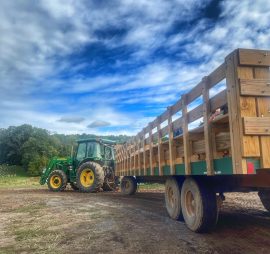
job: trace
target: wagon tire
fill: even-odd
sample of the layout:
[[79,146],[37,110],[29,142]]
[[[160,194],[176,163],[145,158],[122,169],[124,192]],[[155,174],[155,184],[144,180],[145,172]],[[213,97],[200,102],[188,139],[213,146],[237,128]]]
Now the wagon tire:
[[218,216],[218,212],[216,195],[214,191],[209,187],[208,187],[202,183],[191,178],[187,178],[184,182],[182,187],[181,194],[181,203],[183,216],[186,224],[189,229],[195,232],[202,233],[211,231],[215,226],[217,222]]
[[270,212],[270,191],[269,189],[265,190],[267,189],[261,189],[263,190],[259,190],[258,195],[259,196],[262,203],[265,209],[269,212]]
[[168,215],[173,219],[176,220],[183,220],[182,210],[181,205],[181,190],[182,184],[178,182],[176,178],[174,177],[168,177],[165,183],[165,203]]
[[121,181],[121,192],[126,195],[131,195],[135,194],[135,193],[137,190],[137,183],[136,179],[132,176],[125,176]]

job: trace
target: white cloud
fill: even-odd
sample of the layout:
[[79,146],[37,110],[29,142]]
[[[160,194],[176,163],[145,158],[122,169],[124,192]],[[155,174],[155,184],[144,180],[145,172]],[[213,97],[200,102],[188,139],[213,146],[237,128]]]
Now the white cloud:
[[[209,1],[192,0],[187,2],[182,0],[168,1],[125,0],[101,2],[97,1],[53,0],[41,1],[0,1],[0,111],[1,123],[0,127],[28,123],[54,131],[67,133],[88,132],[87,125],[102,118],[111,123],[108,132],[115,133],[134,133],[148,121],[151,115],[160,114],[162,109],[176,101],[181,94],[199,82],[201,78],[209,73],[222,62],[227,54],[238,47],[269,48],[270,34],[270,3],[262,0],[254,1],[250,0],[238,1],[225,0],[221,2],[221,17],[215,24],[203,18],[188,29],[181,29],[181,22],[188,23],[200,16],[200,10],[206,6]],[[86,75],[80,72],[88,66],[98,69],[95,63],[96,59],[89,57],[85,62],[73,62],[71,55],[76,55],[93,42],[103,45],[106,50],[126,46],[134,53],[126,59],[117,59],[114,67],[120,67],[126,72]],[[113,28],[125,31],[122,35],[100,36],[98,31],[107,31]],[[57,120],[74,115],[82,118],[86,121],[65,122]],[[152,57],[156,50],[162,47],[171,57]],[[180,29],[171,35],[171,28],[178,23]],[[138,105],[143,105],[144,109],[133,109]],[[133,69],[133,63],[139,63],[140,66]],[[132,111],[124,110],[134,104]],[[63,73],[71,76],[63,79]]]

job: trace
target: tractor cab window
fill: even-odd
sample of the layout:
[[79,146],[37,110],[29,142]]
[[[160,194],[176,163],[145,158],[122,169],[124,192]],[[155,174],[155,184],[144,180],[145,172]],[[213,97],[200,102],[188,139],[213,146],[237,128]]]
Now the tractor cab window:
[[86,143],[80,143],[78,147],[76,159],[79,161],[83,160],[86,156]]
[[95,157],[96,149],[96,143],[92,142],[89,142],[88,144],[88,148],[87,157]]
[[105,160],[111,160],[112,158],[112,149],[109,147],[105,146]]

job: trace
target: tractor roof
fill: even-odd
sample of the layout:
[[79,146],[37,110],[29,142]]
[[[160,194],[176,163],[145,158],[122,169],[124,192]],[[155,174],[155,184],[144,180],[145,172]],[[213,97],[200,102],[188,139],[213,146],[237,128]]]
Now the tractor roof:
[[84,139],[81,139],[77,140],[77,143],[92,142],[98,142],[109,145],[114,145],[117,143],[114,141],[105,139],[97,138],[88,138]]

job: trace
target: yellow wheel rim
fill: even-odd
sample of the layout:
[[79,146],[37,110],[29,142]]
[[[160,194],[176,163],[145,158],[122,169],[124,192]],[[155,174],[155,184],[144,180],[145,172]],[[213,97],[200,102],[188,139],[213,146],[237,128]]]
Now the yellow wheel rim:
[[94,173],[92,169],[85,169],[81,172],[80,176],[80,180],[81,184],[85,187],[89,187],[93,185],[95,178],[95,177]]
[[62,183],[62,179],[57,175],[53,175],[50,179],[50,184],[52,188],[56,189],[60,187]]

